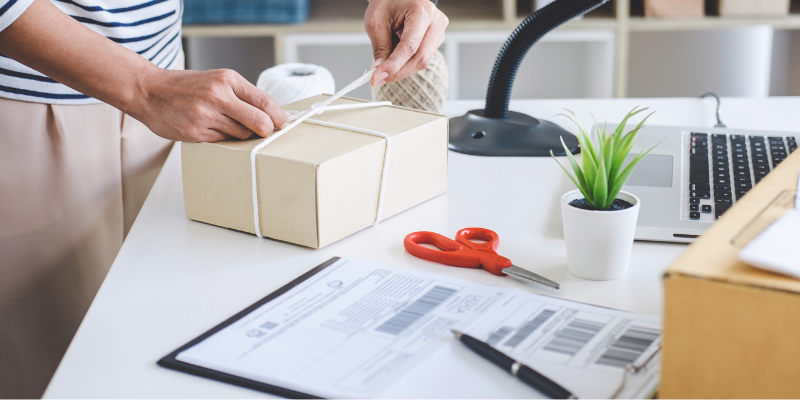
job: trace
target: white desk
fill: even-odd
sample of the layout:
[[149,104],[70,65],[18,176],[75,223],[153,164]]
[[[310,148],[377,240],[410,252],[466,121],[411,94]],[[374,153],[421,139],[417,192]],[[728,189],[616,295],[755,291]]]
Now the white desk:
[[[661,273],[685,249],[685,245],[637,242],[634,246],[628,275],[615,281],[591,282],[573,276],[567,273],[558,199],[571,185],[551,158],[497,158],[477,157],[449,152],[449,192],[321,250],[308,249],[187,220],[184,214],[178,145],[171,154],[131,232],[47,390],[44,397],[57,398],[171,398],[265,397],[265,394],[161,368],[156,360],[332,256],[352,256],[474,280],[500,286],[513,286],[544,294],[636,312],[662,314]],[[458,229],[470,226],[487,227],[501,234],[500,252],[520,265],[562,283],[559,291],[523,283],[510,277],[497,277],[483,271],[448,267],[417,259],[405,252],[401,240],[411,231],[430,230],[452,237]],[[575,111],[588,123],[590,114],[615,122],[636,105],[649,106],[658,112],[649,121],[654,125],[713,126],[713,100],[690,99],[621,99],[617,100],[549,100],[512,102],[511,108],[566,125],[562,117],[552,118],[566,107]],[[782,130],[800,130],[800,98],[771,98],[767,99],[723,99],[723,120],[730,128]],[[445,113],[456,117],[468,110],[481,107],[481,102],[452,102]],[[407,395],[425,397],[424,386]]]

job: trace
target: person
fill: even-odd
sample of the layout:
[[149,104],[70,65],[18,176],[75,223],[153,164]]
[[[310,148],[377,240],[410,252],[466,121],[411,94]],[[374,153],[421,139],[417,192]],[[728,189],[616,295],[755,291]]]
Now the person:
[[[266,136],[287,123],[287,115],[273,100],[232,70],[184,71],[181,43],[181,0],[0,0],[0,219],[0,398],[40,398],[131,226],[173,141],[214,141]],[[372,43],[376,68],[372,85],[394,82],[425,68],[443,41],[448,19],[427,0],[369,0],[363,22]]]

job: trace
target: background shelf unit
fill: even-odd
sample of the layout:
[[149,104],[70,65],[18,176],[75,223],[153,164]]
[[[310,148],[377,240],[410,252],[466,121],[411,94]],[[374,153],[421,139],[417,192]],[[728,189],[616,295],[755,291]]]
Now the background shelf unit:
[[[566,51],[576,43],[603,43],[603,50],[586,48],[596,56],[584,58],[586,63],[608,65],[608,40],[612,41],[610,72],[597,79],[609,81],[591,83],[595,88],[608,86],[609,90],[564,91],[577,97],[618,96],[700,95],[681,91],[697,87],[694,81],[709,81],[710,88],[724,95],[744,96],[761,95],[800,95],[800,0],[792,0],[792,13],[784,17],[752,17],[648,18],[634,14],[641,8],[640,0],[612,0],[582,18],[568,22],[554,32],[554,36],[568,37],[567,32],[584,32],[573,36],[574,41],[557,39]],[[185,25],[184,30],[189,68],[200,69],[232,66],[254,82],[258,72],[272,65],[288,61],[287,54],[295,54],[293,60],[304,61],[296,56],[298,48],[286,49],[298,42],[291,37],[316,34],[347,35],[363,33],[363,14],[367,4],[365,0],[312,0],[310,18],[306,23],[291,25]],[[467,39],[490,35],[492,44],[509,33],[533,10],[534,0],[440,0],[439,7],[450,18],[448,37],[460,37],[459,41],[448,40],[442,50],[451,62],[451,74],[457,77],[470,68],[461,56],[457,61],[453,55],[460,52],[453,47],[469,45]],[[757,37],[763,37],[762,27],[771,28],[770,40],[751,43],[752,47],[770,45],[773,51],[761,52],[755,66],[750,66],[726,75],[731,83],[743,79],[752,79],[760,82],[760,90],[746,89],[714,79],[704,79],[703,75],[713,78],[718,71],[708,68],[686,82],[661,82],[668,74],[641,74],[642,68],[653,68],[646,60],[653,53],[647,44],[655,42],[668,47],[677,59],[696,59],[721,49],[726,51],[714,65],[733,63],[722,68],[735,69],[739,59],[747,51],[737,51],[735,41],[752,30]],[[474,55],[475,60],[494,59],[496,52],[495,45],[471,46],[482,53]],[[551,91],[535,92],[522,90],[525,94],[552,97]],[[455,98],[466,98],[458,94],[475,92],[470,90],[455,90]],[[562,77],[563,82],[577,79],[575,74]],[[472,40],[476,45],[487,40]],[[696,46],[696,41],[710,47]],[[321,60],[316,62],[333,69]],[[460,85],[457,80],[450,85]]]

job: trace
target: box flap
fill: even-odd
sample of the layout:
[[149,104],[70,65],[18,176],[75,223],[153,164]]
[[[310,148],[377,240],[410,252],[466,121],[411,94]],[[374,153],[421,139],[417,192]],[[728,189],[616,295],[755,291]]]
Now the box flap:
[[742,248],[794,205],[794,197],[797,189],[798,171],[800,171],[800,151],[795,151],[730,209],[704,234],[667,270],[666,276],[677,274],[750,286],[800,293],[800,280],[764,271],[740,262],[737,255]]

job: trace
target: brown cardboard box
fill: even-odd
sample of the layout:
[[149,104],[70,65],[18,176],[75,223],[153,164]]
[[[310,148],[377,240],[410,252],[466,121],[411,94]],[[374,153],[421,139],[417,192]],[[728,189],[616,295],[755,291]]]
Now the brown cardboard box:
[[702,17],[704,14],[704,0],[644,0],[644,12],[646,17]]
[[718,0],[717,5],[719,15],[724,16],[768,15],[788,15],[790,7],[790,0]]
[[738,254],[742,247],[793,206],[800,166],[800,151],[795,151],[728,211],[668,269],[664,279],[665,303],[660,398],[800,398],[800,280],[762,271],[738,261]]
[[[321,248],[372,225],[375,221],[386,143],[386,139],[350,131],[302,123],[259,151],[256,161],[261,233],[267,237],[315,248]],[[392,137],[382,219],[395,215],[444,192],[447,184],[448,122],[445,116],[394,106],[383,106],[348,110],[328,111],[312,118],[384,132]],[[254,234],[250,152],[261,140],[233,141],[212,143],[182,143],[182,165],[185,206],[187,215],[190,219]],[[324,99],[328,95],[321,95],[287,105],[285,109],[301,111]],[[354,103],[362,100],[342,98],[332,104]]]

